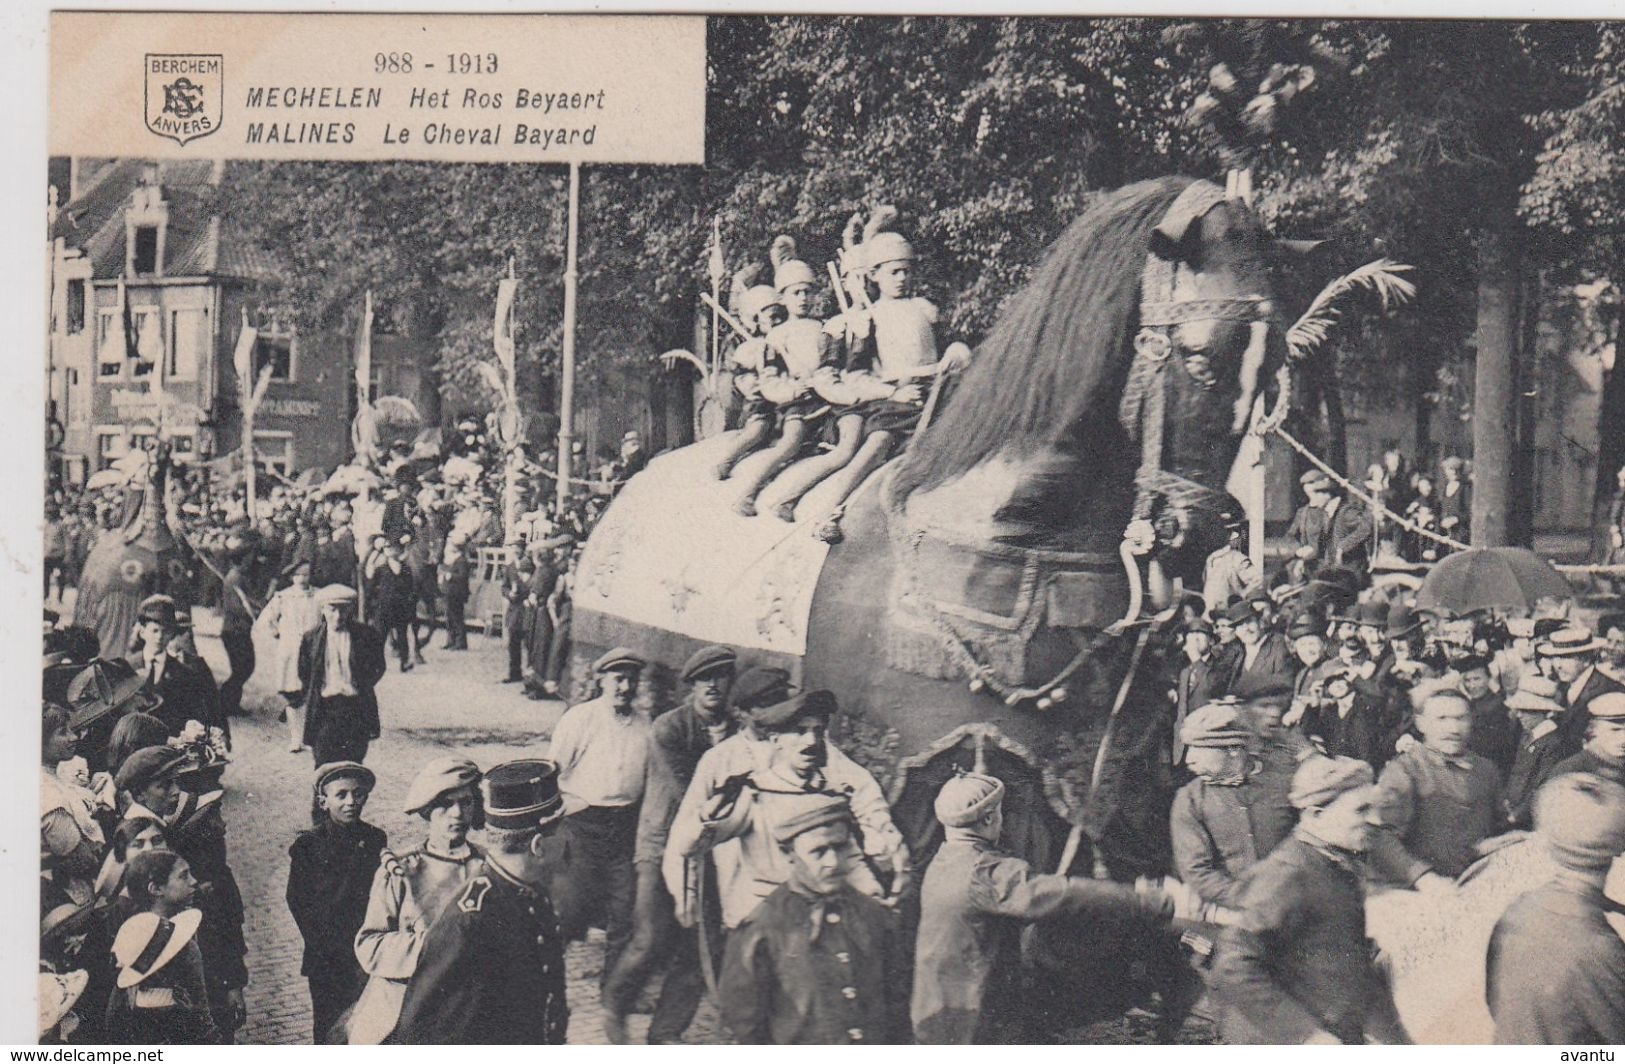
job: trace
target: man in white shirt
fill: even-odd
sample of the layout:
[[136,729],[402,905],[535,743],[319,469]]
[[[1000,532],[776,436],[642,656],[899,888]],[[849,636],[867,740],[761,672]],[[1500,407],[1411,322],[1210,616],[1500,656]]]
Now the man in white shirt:
[[645,659],[626,647],[617,647],[594,662],[600,694],[567,710],[554,730],[549,757],[559,766],[560,790],[580,808],[566,818],[571,859],[555,883],[554,898],[567,938],[583,934],[590,921],[601,920],[607,934],[603,974],[606,978],[631,936],[635,883],[634,860],[638,816],[644,788],[651,722],[635,705]]
[[752,670],[782,676],[779,700],[763,705],[774,689],[763,690],[747,672],[735,683],[749,698],[733,701],[750,726],[704,754],[672,825],[663,870],[678,905],[679,919],[690,927],[696,916],[685,863],[710,851],[715,861],[724,926],[734,928],[789,876],[788,860],[773,840],[772,821],[785,796],[816,792],[846,795],[859,830],[862,860],[851,861],[850,883],[859,891],[884,899],[895,898],[905,888],[909,875],[909,853],[875,777],[827,741],[827,723],[837,709],[834,696],[825,690],[789,696],[787,675],[780,670]]

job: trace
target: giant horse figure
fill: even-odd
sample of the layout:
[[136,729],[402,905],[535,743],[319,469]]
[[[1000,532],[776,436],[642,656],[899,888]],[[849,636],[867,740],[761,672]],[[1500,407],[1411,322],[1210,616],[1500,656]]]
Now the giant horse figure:
[[185,608],[189,601],[187,568],[181,546],[170,528],[170,506],[168,486],[169,457],[167,445],[161,445],[132,473],[126,491],[119,526],[101,533],[87,557],[81,577],[74,613],[74,624],[96,631],[103,658],[123,658],[132,638],[140,601],[155,593],[168,593]]
[[[574,636],[577,663],[621,642],[638,648],[657,664],[656,687],[700,643],[731,643],[746,661],[790,666],[803,686],[834,690],[842,710],[834,738],[890,788],[894,814],[922,868],[940,841],[931,798],[956,768],[981,767],[1006,781],[1005,845],[1042,869],[1127,878],[1166,872],[1169,771],[1159,760],[1172,717],[1155,667],[1163,646],[1139,617],[1138,570],[1149,554],[1166,576],[1197,581],[1204,556],[1222,543],[1224,511],[1242,512],[1224,488],[1249,419],[1286,350],[1274,318],[1269,270],[1277,247],[1250,209],[1209,182],[1165,177],[1104,194],[1059,237],[1025,289],[1010,303],[935,417],[906,453],[874,474],[846,505],[843,542],[830,548],[811,534],[833,502],[818,489],[801,501],[795,526],[732,514],[727,489],[707,476],[725,439],[710,439],[656,459],[614,501],[585,548],[576,585]],[[1033,1000],[1040,1022],[1059,1024],[1118,1013],[1154,987],[1173,1000],[1170,937],[1141,928],[1072,924],[1029,937],[1029,959],[1051,969]]]

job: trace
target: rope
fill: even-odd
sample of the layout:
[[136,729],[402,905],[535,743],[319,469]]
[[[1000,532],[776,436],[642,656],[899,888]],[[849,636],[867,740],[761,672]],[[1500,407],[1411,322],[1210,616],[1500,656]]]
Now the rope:
[[1469,545],[1431,531],[1390,510],[1377,499],[1357,486],[1328,465],[1279,425],[1274,425],[1271,430],[1320,471],[1328,476],[1350,494],[1362,500],[1378,515],[1414,533],[1457,551],[1470,549]]

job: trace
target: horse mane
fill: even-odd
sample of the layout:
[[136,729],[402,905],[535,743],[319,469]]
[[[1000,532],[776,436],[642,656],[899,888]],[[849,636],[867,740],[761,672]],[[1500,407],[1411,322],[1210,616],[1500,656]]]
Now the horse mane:
[[1152,230],[1192,178],[1168,177],[1134,183],[1100,197],[1063,232],[1031,279],[1000,316],[938,417],[912,445],[893,485],[895,497],[940,486],[1006,450],[1025,455],[1057,448],[1075,455],[1097,454],[1091,441],[1109,445],[1120,435],[1115,402],[1126,380],[1133,333],[1137,329],[1140,285]]

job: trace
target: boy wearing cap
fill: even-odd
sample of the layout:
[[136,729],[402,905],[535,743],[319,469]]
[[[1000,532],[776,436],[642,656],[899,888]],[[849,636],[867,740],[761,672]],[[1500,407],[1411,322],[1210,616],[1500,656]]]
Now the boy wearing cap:
[[1371,845],[1372,867],[1389,881],[1424,891],[1451,889],[1454,879],[1478,858],[1478,843],[1500,832],[1503,821],[1501,777],[1492,763],[1467,749],[1473,719],[1471,705],[1463,694],[1449,690],[1428,697],[1414,720],[1423,740],[1395,756],[1382,770],[1376,794],[1375,824],[1379,827]]
[[914,1037],[921,1044],[967,1044],[1025,1040],[1017,1018],[1022,1012],[1019,981],[1012,977],[1019,966],[1016,938],[1021,923],[1066,914],[1101,910],[1129,917],[1166,918],[1166,899],[1157,891],[1142,896],[1126,884],[1032,871],[1027,862],[999,850],[1004,784],[994,776],[962,772],[942,786],[933,808],[945,831],[944,839],[922,879],[911,1014]]
[[583,806],[568,821],[573,846],[571,863],[556,885],[556,902],[570,936],[585,930],[586,922],[602,911],[607,937],[603,975],[606,980],[630,937],[635,890],[633,869],[640,803],[643,797],[649,749],[650,721],[634,705],[645,660],[631,649],[617,646],[593,663],[600,690],[597,697],[567,709],[554,730],[548,754],[558,768],[558,786]]
[[1175,874],[1181,881],[1194,889],[1204,902],[1234,909],[1241,893],[1243,875],[1291,833],[1295,817],[1290,807],[1284,810],[1264,799],[1263,792],[1251,783],[1252,769],[1248,747],[1253,737],[1234,701],[1207,704],[1186,719],[1182,730],[1189,766],[1197,776],[1176,793],[1169,816]]
[[305,727],[303,742],[311,748],[315,765],[344,761],[363,762],[370,742],[381,734],[375,687],[387,671],[383,640],[376,630],[355,619],[357,592],[344,584],[330,584],[317,592],[323,623],[302,636],[298,674],[305,693]]
[[[789,867],[769,830],[777,807],[789,795],[832,793],[846,796],[859,830],[865,859],[851,867],[855,887],[878,898],[889,894],[881,876],[890,879],[889,895],[898,895],[908,880],[909,851],[893,822],[884,796],[872,775],[837,750],[827,739],[828,722],[837,709],[834,696],[825,690],[788,696],[788,677],[779,670],[759,670],[767,676],[748,685],[744,676],[736,687],[746,689],[750,728],[713,749],[703,757],[671,828],[664,871],[673,894],[692,885],[693,875],[683,876],[684,863],[714,852],[724,926],[733,928],[788,877]],[[766,686],[775,672],[782,676],[783,687]],[[685,907],[679,915],[690,925],[695,914]],[[717,770],[737,767],[738,771],[717,778]]]
[[1295,513],[1286,536],[1294,545],[1292,556],[1312,566],[1326,555],[1325,547],[1329,522],[1325,508],[1331,484],[1330,478],[1318,470],[1309,470],[1300,476],[1300,485],[1307,499]]
[[1617,1044],[1625,1040],[1625,944],[1607,917],[1614,904],[1603,894],[1610,867],[1625,847],[1625,787],[1589,774],[1578,773],[1561,776],[1542,788],[1535,802],[1534,828],[1559,868],[1548,883],[1522,894],[1503,914],[1492,932],[1487,955],[1486,999],[1494,1022],[1496,1044]]
[[1239,898],[1239,920],[1221,930],[1208,983],[1219,1015],[1220,1038],[1231,1044],[1360,1044],[1368,1040],[1391,1043],[1407,1042],[1382,978],[1371,963],[1372,950],[1365,926],[1362,855],[1369,840],[1374,778],[1370,765],[1350,758],[1311,757],[1302,764],[1294,777],[1291,801],[1301,814],[1294,832],[1253,869]]
[[429,927],[390,1042],[394,1044],[564,1044],[568,1024],[562,932],[547,890],[560,854],[556,831],[567,810],[554,764],[543,760],[521,760],[496,766],[486,775],[485,836],[488,845],[485,870],[466,882],[438,920]]
[[738,723],[726,710],[738,660],[733,650],[712,644],[696,651],[683,665],[678,679],[691,685],[689,695],[673,709],[657,715],[651,729],[644,793],[639,814],[635,854],[636,888],[632,937],[604,984],[605,1029],[613,1044],[625,1042],[625,1020],[655,961],[663,954],[674,952],[648,1032],[649,1044],[679,1041],[694,1015],[704,991],[696,934],[676,923],[673,898],[662,881],[661,866],[671,824],[701,756],[736,732]]
[[370,770],[352,761],[319,766],[315,774],[311,830],[300,832],[290,848],[290,866],[285,898],[305,944],[300,972],[308,979],[312,1006],[314,1044],[323,1044],[336,1020],[359,996],[366,980],[355,953],[354,942],[365,916],[371,887],[387,837],[383,831],[361,819],[376,778]]
[[790,795],[776,808],[770,832],[789,869],[788,877],[729,936],[717,993],[724,1021],[741,1042],[751,1044],[816,1045],[900,1044],[907,1041],[902,1012],[901,989],[906,983],[906,962],[893,911],[849,886],[848,866],[855,858],[848,805],[844,797],[821,794]]
[[126,661],[144,680],[146,692],[159,703],[150,712],[164,722],[172,735],[178,735],[188,721],[195,720],[207,727],[225,729],[229,727],[221,711],[219,690],[207,665],[200,660],[190,661],[178,656],[172,645],[181,629],[180,616],[175,600],[166,595],[152,595],[140,604],[136,635],[140,646]]

